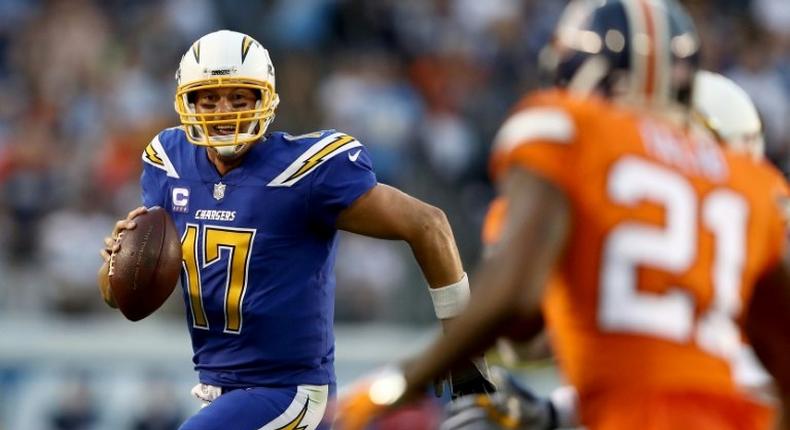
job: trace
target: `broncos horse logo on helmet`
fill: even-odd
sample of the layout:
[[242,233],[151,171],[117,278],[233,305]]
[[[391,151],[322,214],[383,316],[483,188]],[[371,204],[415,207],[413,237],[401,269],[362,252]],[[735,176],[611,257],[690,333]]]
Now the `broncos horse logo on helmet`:
[[566,9],[558,24],[552,43],[542,54],[541,65],[552,77],[556,85],[587,91],[598,90],[611,97],[626,97],[639,102],[660,106],[676,102],[686,105],[690,103],[694,78],[699,62],[699,40],[691,20],[681,5],[674,0],[574,0]]

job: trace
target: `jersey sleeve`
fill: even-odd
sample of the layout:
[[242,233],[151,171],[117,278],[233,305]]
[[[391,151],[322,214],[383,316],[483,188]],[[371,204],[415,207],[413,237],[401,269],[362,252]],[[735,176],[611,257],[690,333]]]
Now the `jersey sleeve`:
[[162,140],[167,138],[164,132],[153,138],[143,151],[141,158],[143,162],[143,170],[140,181],[141,189],[141,197],[143,205],[147,207],[158,206],[165,207],[166,199],[167,177],[179,178],[174,166],[166,152]]
[[147,207],[158,206],[165,207],[165,190],[166,186],[165,181],[165,175],[163,174],[157,169],[147,164],[144,164],[140,180],[141,190],[141,196],[142,204]]
[[370,157],[364,146],[355,146],[331,158],[321,166],[314,176],[310,192],[309,203],[311,217],[321,225],[333,228],[340,213],[377,184]]
[[577,132],[577,127],[574,109],[566,103],[559,102],[556,97],[534,96],[529,98],[504,122],[495,139],[490,167],[492,176],[495,181],[502,180],[508,170],[514,167],[519,167],[533,172],[566,190],[570,188],[574,176],[576,160],[578,151],[575,144]]

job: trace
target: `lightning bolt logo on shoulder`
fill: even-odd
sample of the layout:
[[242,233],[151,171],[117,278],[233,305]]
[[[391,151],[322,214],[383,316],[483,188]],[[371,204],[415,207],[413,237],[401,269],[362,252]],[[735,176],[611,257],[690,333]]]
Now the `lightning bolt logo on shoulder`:
[[291,186],[312,172],[319,166],[328,160],[337,155],[353,148],[362,147],[361,143],[351,136],[341,133],[333,133],[315,143],[267,185],[270,186],[280,187],[284,186],[287,187]]
[[142,160],[146,163],[159,169],[165,171],[168,177],[179,178],[179,175],[175,167],[167,155],[161,142],[157,135],[145,148],[142,154]]
[[159,155],[153,145],[149,144],[145,149],[144,156],[147,160],[156,165],[164,167],[164,163]]

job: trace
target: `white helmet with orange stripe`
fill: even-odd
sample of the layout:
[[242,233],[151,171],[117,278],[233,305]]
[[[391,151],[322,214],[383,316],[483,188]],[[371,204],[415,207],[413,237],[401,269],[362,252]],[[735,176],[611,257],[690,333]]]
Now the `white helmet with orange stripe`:
[[541,66],[550,73],[557,85],[584,90],[599,90],[608,96],[627,97],[632,100],[660,106],[678,101],[689,106],[694,77],[699,61],[699,40],[691,20],[682,6],[676,0],[574,0],[566,8],[558,24],[552,43],[541,55]]
[[721,142],[736,151],[748,153],[757,159],[763,158],[765,149],[762,124],[757,109],[748,94],[743,89],[730,79],[717,73],[700,70],[695,77],[693,100],[693,111],[718,138]]

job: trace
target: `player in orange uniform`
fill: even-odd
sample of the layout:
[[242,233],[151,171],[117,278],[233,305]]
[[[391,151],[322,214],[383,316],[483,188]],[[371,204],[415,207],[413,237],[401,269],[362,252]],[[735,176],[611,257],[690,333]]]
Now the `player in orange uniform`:
[[[695,79],[692,108],[698,120],[711,130],[723,146],[730,150],[744,154],[764,163],[764,146],[762,126],[757,110],[747,93],[730,79],[716,73],[700,70]],[[568,386],[560,387],[548,398],[541,398],[530,394],[522,395],[518,390],[525,391],[525,386],[515,389],[508,393],[507,384],[512,383],[512,379],[504,379],[504,387],[500,387],[501,393],[484,405],[479,404],[479,399],[472,396],[456,401],[449,409],[450,416],[443,425],[442,430],[471,430],[492,422],[495,409],[504,410],[507,403],[516,400],[522,404],[520,421],[534,420],[552,413],[558,418],[552,423],[544,420],[548,425],[540,428],[546,429],[572,427],[577,420],[578,408],[573,387]],[[733,373],[736,384],[744,392],[765,405],[764,423],[771,423],[773,416],[771,409],[773,392],[771,379],[756,362],[750,347],[744,346],[736,356]],[[482,240],[489,251],[500,238],[506,217],[507,204],[504,198],[500,196],[492,202],[485,218],[482,231]],[[514,345],[508,342],[499,342],[500,354],[516,359],[530,359],[516,355],[525,351],[525,346],[535,350],[533,345]],[[777,171],[774,187],[780,195],[788,195],[788,183]]]
[[[785,329],[790,322],[790,263],[784,262],[785,224],[775,188],[777,172],[747,156],[721,150],[713,137],[691,119],[689,104],[698,55],[697,37],[681,5],[671,0],[611,0],[595,2],[572,1],[559,25],[554,49],[556,76],[570,89],[537,93],[523,100],[498,134],[492,166],[509,206],[502,241],[478,273],[475,293],[466,312],[421,356],[360,382],[340,403],[338,428],[359,429],[381,410],[415,393],[445,368],[471,353],[483,349],[517,323],[521,334],[536,335],[543,306],[562,371],[579,392],[581,422],[590,429],[758,429],[763,411],[735,388],[731,367],[745,331],[767,369],[773,374],[784,406],[790,399],[790,337]],[[504,416],[500,423],[507,428],[518,428],[519,422]],[[543,289],[552,273],[556,282]]]

